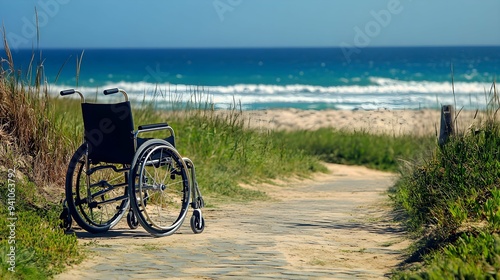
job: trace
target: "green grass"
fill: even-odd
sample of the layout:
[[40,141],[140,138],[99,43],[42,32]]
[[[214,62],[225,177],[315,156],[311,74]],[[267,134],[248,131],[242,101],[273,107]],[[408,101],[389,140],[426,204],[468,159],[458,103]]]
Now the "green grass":
[[492,124],[477,134],[471,133],[455,139],[440,149],[436,149],[433,155],[423,164],[414,169],[408,176],[403,176],[397,185],[397,200],[403,208],[407,210],[410,217],[409,224],[412,229],[420,229],[426,226],[433,226],[433,231],[439,238],[446,238],[451,234],[455,233],[464,222],[468,221],[472,222],[481,220],[485,214],[483,208],[487,201],[491,201],[500,181],[500,154],[498,148],[500,144],[500,134],[497,124]]
[[464,234],[454,242],[445,246],[437,252],[427,255],[422,265],[415,266],[405,272],[398,273],[394,278],[403,279],[431,279],[435,280],[448,279],[500,279],[500,236],[497,234],[493,234],[482,232],[474,235]]
[[495,120],[499,105],[496,90],[493,86],[492,99],[487,111],[487,117],[478,130],[471,129],[453,137],[442,147],[436,146],[434,151],[421,162],[409,165],[402,171],[402,176],[392,190],[391,197],[395,203],[395,208],[404,214],[403,220],[414,238],[418,240],[413,247],[413,252],[407,262],[423,261],[408,271],[398,273],[394,278],[407,279],[498,279],[500,267],[500,246],[498,234],[500,230],[500,191],[498,187],[500,183],[500,124]]
[[9,171],[0,171],[0,178],[11,178],[10,182],[2,179],[0,185],[0,193],[5,194],[12,193],[16,195],[5,205],[3,200],[1,204],[0,215],[5,218],[0,220],[0,249],[1,268],[0,273],[0,279],[46,279],[64,270],[66,266],[80,261],[85,253],[78,246],[76,235],[66,235],[63,230],[59,228],[59,217],[60,209],[55,203],[48,203],[36,194],[37,186],[21,177],[9,176]]
[[[59,185],[64,181],[65,168],[72,147],[68,146],[64,135],[59,132],[53,103],[48,96],[43,81],[43,65],[38,65],[24,72],[15,69],[7,43],[5,41],[6,59],[1,61],[0,72],[0,192],[2,196],[0,204],[0,215],[6,219],[0,219],[0,245],[1,257],[0,279],[46,279],[62,271],[67,265],[79,262],[84,254],[79,247],[75,235],[66,235],[59,227],[58,219],[60,207],[56,202],[61,198]],[[3,199],[10,195],[12,200]],[[15,219],[10,221],[7,217]]]
[[393,136],[385,134],[376,135],[368,133],[364,131],[342,131],[323,128],[312,132],[306,131],[281,132],[281,137],[285,139],[287,147],[291,149],[303,151],[307,154],[319,157],[322,161],[334,163],[357,165],[363,165],[372,168],[381,170],[394,172],[398,170],[402,159],[405,161],[416,158],[429,148],[433,146],[436,140],[431,136],[419,136],[409,135]]

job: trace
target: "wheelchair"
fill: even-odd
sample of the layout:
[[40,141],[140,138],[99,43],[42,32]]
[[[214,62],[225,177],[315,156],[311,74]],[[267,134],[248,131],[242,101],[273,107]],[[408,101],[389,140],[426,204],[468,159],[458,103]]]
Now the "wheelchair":
[[[80,96],[84,128],[84,142],[76,151],[70,160],[66,175],[65,188],[65,199],[62,212],[60,217],[63,221],[62,227],[69,231],[73,220],[83,229],[91,233],[103,233],[115,226],[126,214],[128,227],[135,229],[140,225],[153,236],[168,236],[177,231],[184,222],[190,207],[194,210],[189,224],[194,233],[200,233],[204,230],[205,222],[201,210],[205,205],[196,180],[195,166],[189,158],[182,157],[176,149],[174,130],[166,123],[142,125],[135,131],[131,107],[127,93],[121,89],[116,88],[104,90],[104,95],[122,93],[125,101],[111,104],[99,103],[87,103],[82,93],[74,89],[62,90],[59,95],[64,96],[76,93]],[[163,133],[168,137],[158,139],[137,137],[146,132]]]

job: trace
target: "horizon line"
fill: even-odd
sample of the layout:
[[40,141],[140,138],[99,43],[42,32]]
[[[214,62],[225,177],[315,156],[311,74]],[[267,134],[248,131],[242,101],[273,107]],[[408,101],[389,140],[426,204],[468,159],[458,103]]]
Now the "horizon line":
[[[17,48],[17,50],[94,50],[118,50],[116,49],[125,50],[149,50],[153,49],[164,50],[216,50],[231,49],[235,50],[240,49],[240,50],[255,49],[371,49],[394,48],[479,48],[483,47],[488,48],[494,47],[492,48],[500,47],[500,45],[481,45],[468,44],[464,45],[415,45],[393,46],[376,46],[358,47],[354,46],[349,48],[338,46],[250,46],[252,47],[244,46],[217,46],[195,47],[190,46],[186,47],[179,46],[177,47],[157,47],[153,46],[149,47],[144,46],[142,47],[69,47],[45,47]],[[1,45],[0,50],[4,51],[5,47]]]

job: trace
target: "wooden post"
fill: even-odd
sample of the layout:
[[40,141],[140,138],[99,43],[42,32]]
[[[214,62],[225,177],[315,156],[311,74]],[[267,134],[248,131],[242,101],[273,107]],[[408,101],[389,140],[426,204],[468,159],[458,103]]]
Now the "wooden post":
[[450,136],[454,134],[454,109],[452,105],[443,105],[441,109],[441,120],[440,133],[438,142],[440,146],[444,145],[448,140]]

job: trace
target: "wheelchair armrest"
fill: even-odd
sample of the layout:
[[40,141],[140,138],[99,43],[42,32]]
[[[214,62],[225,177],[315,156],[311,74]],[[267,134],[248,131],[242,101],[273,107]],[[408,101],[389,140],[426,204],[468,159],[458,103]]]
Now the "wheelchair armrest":
[[[170,136],[163,139],[171,143],[175,148],[175,136],[173,128],[171,127],[166,123],[157,123],[159,124],[155,124],[143,125],[139,126],[137,131],[134,134],[134,138],[138,140],[138,135],[141,133],[156,131],[161,130],[168,130],[170,134]],[[138,147],[137,145],[136,148]]]
[[159,123],[157,124],[142,125],[140,126],[138,128],[139,131],[151,131],[165,129],[170,126],[166,123]]

